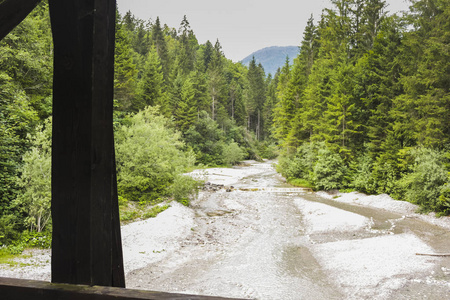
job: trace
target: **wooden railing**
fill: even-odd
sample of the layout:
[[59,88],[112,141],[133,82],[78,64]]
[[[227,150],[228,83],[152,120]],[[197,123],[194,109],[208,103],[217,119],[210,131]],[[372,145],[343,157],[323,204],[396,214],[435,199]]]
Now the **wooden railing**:
[[9,300],[189,300],[223,300],[231,298],[226,298],[210,296],[204,296],[147,291],[120,288],[97,286],[91,286],[67,284],[57,284],[48,282],[27,280],[20,279],[4,278],[0,278],[0,299]]

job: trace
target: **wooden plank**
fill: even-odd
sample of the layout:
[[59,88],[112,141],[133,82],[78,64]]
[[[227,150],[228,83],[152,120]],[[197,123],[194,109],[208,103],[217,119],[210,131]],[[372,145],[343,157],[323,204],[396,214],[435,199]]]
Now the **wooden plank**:
[[37,5],[41,0],[4,0],[0,2],[0,41],[23,20]]
[[[112,222],[113,232],[113,254],[112,279],[112,286],[117,287],[121,287],[125,288],[125,280],[123,258],[122,243],[120,223],[120,219],[118,199],[116,169],[115,151],[113,148],[113,160],[112,158],[114,172],[113,173],[113,218]],[[113,146],[114,148],[114,141]]]
[[[91,203],[92,223],[91,240],[91,266],[92,278],[96,278],[91,284],[107,286],[113,286],[113,247],[117,246],[113,241],[114,237],[113,224],[113,201],[118,199],[113,199],[114,193],[113,174],[115,170],[112,160],[114,151],[113,136],[114,60],[116,0],[94,0],[93,36],[92,115],[92,150]],[[108,243],[104,243],[107,238]]]
[[53,282],[90,284],[90,253],[91,249],[90,236],[90,192],[91,170],[91,132],[92,68],[92,14],[88,13],[89,9],[76,1],[49,0],[54,46],[53,119],[52,166],[52,212],[53,228],[52,251],[52,278]]
[[114,300],[189,300],[220,300],[231,299],[218,297],[168,293],[127,289],[111,287],[90,286],[82,285],[56,284],[47,282],[5,278],[0,278],[0,294],[2,299],[15,300],[31,299],[36,300]]
[[112,110],[113,104],[114,37],[116,0],[49,0],[54,46],[53,135],[52,170],[52,206],[53,228],[52,261],[52,282],[63,283],[111,286],[113,285],[124,286],[123,266],[120,239],[120,228],[118,222],[117,187],[115,183]]

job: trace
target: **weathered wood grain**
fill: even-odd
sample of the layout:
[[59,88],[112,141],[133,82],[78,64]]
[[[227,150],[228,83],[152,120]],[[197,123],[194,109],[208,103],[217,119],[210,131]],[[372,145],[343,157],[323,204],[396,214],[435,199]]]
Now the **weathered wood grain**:
[[115,19],[116,0],[50,0],[50,13],[54,43],[53,131],[52,174],[52,215],[53,221],[52,282],[109,286],[115,285],[124,286],[123,266],[118,219],[117,190],[115,178],[112,111],[113,107],[113,94]]
[[228,298],[166,293],[160,292],[146,291],[109,287],[63,284],[56,284],[47,282],[26,280],[6,278],[0,278],[0,291],[1,299],[16,300],[32,299],[37,300],[111,300],[177,300],[224,300]]
[[41,0],[4,0],[0,2],[0,41],[25,18],[37,5]]

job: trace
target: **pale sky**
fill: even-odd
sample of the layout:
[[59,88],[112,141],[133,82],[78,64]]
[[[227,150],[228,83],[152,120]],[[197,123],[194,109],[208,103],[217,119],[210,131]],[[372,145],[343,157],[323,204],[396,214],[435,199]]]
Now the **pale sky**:
[[[320,18],[322,9],[332,7],[329,0],[224,0],[220,1],[210,0],[117,0],[119,11],[123,16],[129,9],[137,17],[144,20],[155,20],[158,15],[162,24],[178,29],[182,19],[185,14],[200,44],[202,44],[209,40],[214,44],[217,38],[220,42],[225,56],[237,62],[254,52],[265,47],[274,46],[296,46],[300,45],[304,29],[311,13],[316,21]],[[389,5],[387,10],[392,13],[408,9],[408,0],[385,0]]]

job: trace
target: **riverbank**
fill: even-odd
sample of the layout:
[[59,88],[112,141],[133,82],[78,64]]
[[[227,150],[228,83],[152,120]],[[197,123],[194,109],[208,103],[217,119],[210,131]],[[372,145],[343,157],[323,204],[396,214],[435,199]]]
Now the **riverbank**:
[[420,206],[404,201],[395,200],[386,194],[376,195],[367,195],[359,192],[343,193],[336,191],[328,192],[320,191],[315,193],[321,197],[332,200],[337,202],[363,206],[380,209],[391,212],[397,213],[408,218],[416,218],[431,224],[439,226],[450,230],[450,216],[436,217],[436,213],[432,212],[426,214],[418,213],[419,207]]
[[[230,168],[217,168],[192,172],[212,184],[225,187],[212,191],[202,191],[188,208],[174,201],[169,208],[154,218],[122,226],[123,248],[127,287],[140,289],[254,299],[424,299],[450,299],[450,258],[419,256],[415,253],[432,254],[446,252],[450,248],[449,219],[417,214],[417,206],[410,203],[397,201],[386,195],[370,196],[358,193],[315,193],[288,185],[270,163],[247,162],[245,166]],[[44,280],[50,280],[50,251],[30,250],[12,266],[0,265],[0,276]]]

